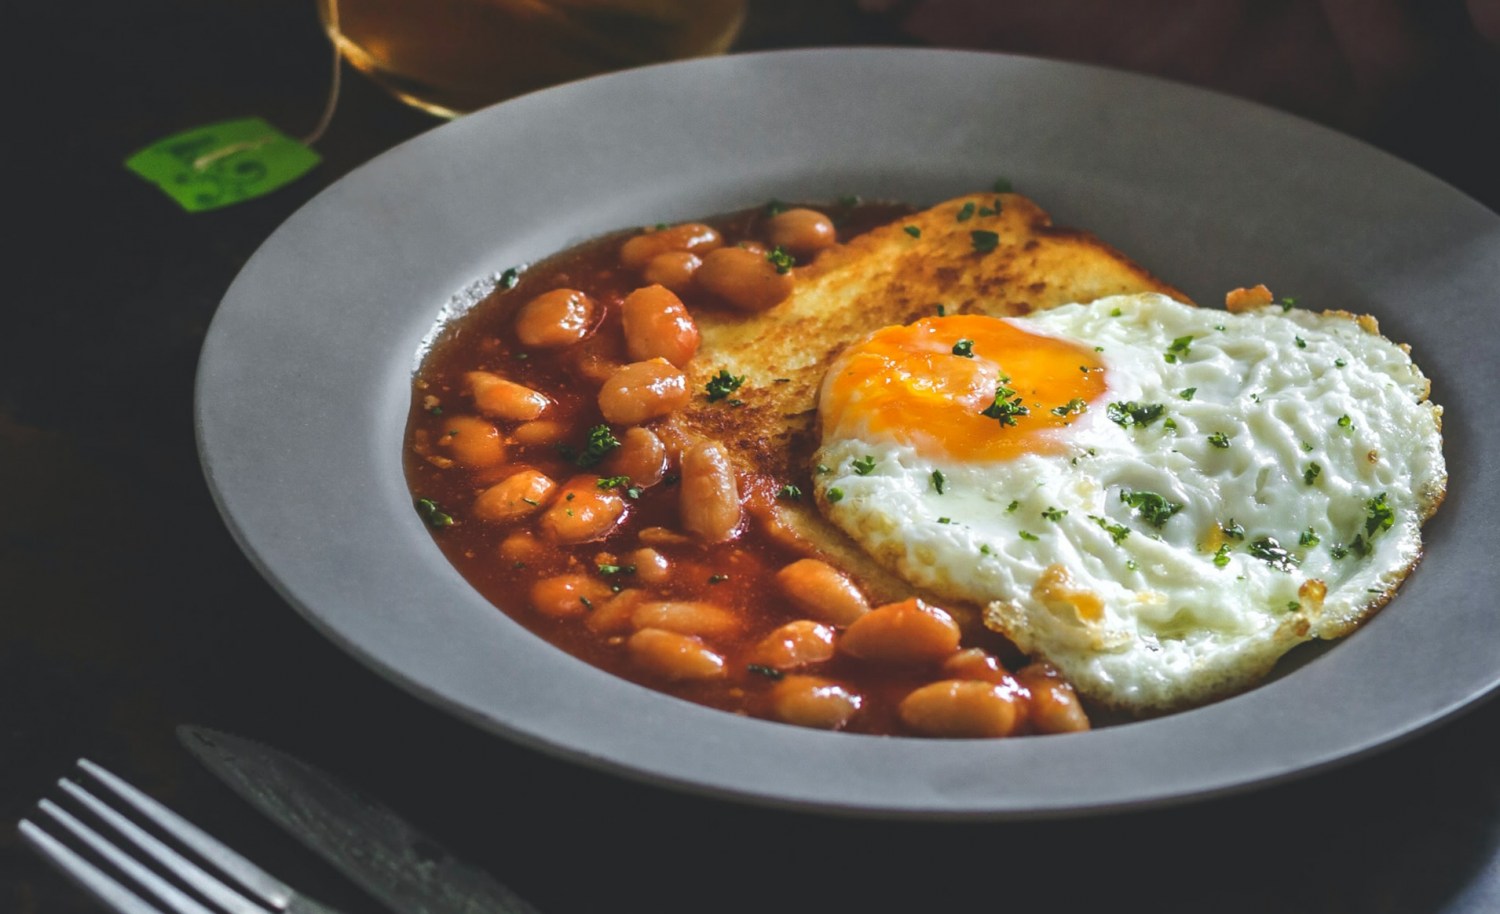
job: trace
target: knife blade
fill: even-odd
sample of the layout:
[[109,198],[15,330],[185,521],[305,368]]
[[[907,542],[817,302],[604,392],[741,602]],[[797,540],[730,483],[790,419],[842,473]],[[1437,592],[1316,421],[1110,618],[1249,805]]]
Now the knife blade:
[[239,795],[397,914],[538,914],[535,908],[478,868],[458,860],[387,807],[308,764],[275,749],[247,739],[191,725],[178,726],[177,735],[187,750]]

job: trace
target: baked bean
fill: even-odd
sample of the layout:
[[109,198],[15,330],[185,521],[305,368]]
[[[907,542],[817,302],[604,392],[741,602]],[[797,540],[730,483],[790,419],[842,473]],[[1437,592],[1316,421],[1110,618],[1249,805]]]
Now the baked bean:
[[1038,733],[1058,733],[1086,731],[1091,727],[1088,717],[1071,685],[1064,680],[1056,669],[1045,663],[1033,663],[1017,672],[1016,680],[1030,692],[1030,718],[1032,726]]
[[584,620],[585,626],[597,634],[622,634],[633,630],[632,617],[637,607],[648,598],[648,593],[639,589],[625,589],[609,598],[590,613]]
[[701,288],[742,310],[759,311],[770,308],[784,300],[790,295],[794,284],[791,272],[782,273],[765,255],[740,247],[726,247],[715,250],[704,256],[702,264],[695,274],[695,282]]
[[535,420],[517,425],[511,432],[511,436],[516,443],[523,445],[553,444],[562,440],[568,433],[567,426],[559,422],[548,420]]
[[667,582],[670,575],[670,566],[668,560],[656,550],[648,547],[643,547],[627,553],[622,561],[627,565],[635,568],[635,578],[645,584],[659,584]]
[[551,548],[543,543],[531,532],[522,530],[511,533],[501,542],[498,551],[501,558],[513,564],[524,565],[538,559]]
[[488,488],[477,497],[473,506],[474,515],[482,520],[502,522],[517,520],[541,509],[558,486],[551,478],[534,469],[525,469],[511,475],[499,483]]
[[734,614],[714,604],[700,601],[653,601],[639,604],[632,617],[632,623],[639,629],[660,629],[687,635],[703,636],[711,639],[731,635],[740,629],[740,621]]
[[839,626],[847,626],[869,611],[868,602],[848,577],[827,563],[814,559],[803,559],[785,566],[776,574],[776,581],[784,595],[803,612],[820,621]]
[[918,688],[903,699],[897,710],[902,723],[924,736],[956,738],[989,738],[1009,736],[1014,732],[1020,719],[1020,698],[1016,692],[1001,685],[977,680],[953,680],[937,681]]
[[571,544],[597,541],[608,535],[624,518],[627,512],[627,502],[613,490],[599,488],[597,475],[574,476],[568,481],[539,519],[539,527],[548,538],[556,542]]
[[961,651],[945,660],[942,665],[942,674],[953,679],[976,680],[1005,685],[1015,688],[1018,684],[997,658],[980,648],[970,648]]
[[663,285],[650,285],[635,290],[626,296],[621,305],[621,316],[627,354],[634,361],[663,358],[680,368],[685,366],[697,351],[700,340],[698,328],[679,297]]
[[457,463],[476,468],[495,466],[504,460],[506,452],[505,443],[497,428],[486,420],[470,416],[454,416],[445,421],[439,443],[449,448]]
[[476,406],[481,413],[499,419],[521,421],[536,419],[550,406],[550,400],[538,391],[486,371],[466,372],[465,377]]
[[804,208],[795,208],[782,211],[769,219],[767,226],[770,243],[783,249],[799,258],[814,254],[836,243],[836,230],[830,218],[821,212]]
[[539,348],[559,348],[579,342],[586,336],[591,328],[596,308],[592,299],[582,291],[560,288],[542,294],[523,305],[516,316],[515,325],[517,336],[524,345]]
[[659,284],[681,295],[692,288],[693,278],[702,263],[702,258],[692,252],[680,251],[659,254],[651,259],[642,270],[642,278],[649,283]]
[[648,627],[634,633],[627,642],[627,648],[634,662],[647,671],[671,680],[706,680],[723,678],[727,672],[724,659],[693,636]]
[[604,476],[627,476],[633,485],[650,486],[660,481],[666,472],[667,464],[667,449],[658,436],[648,429],[640,427],[631,427],[619,436],[620,446],[611,452],[601,466]]
[[842,729],[850,722],[863,703],[862,696],[837,683],[817,677],[793,674],[782,679],[773,686],[770,692],[771,709],[774,716],[782,722],[807,727],[831,730]]
[[613,372],[605,381],[598,396],[598,404],[605,419],[614,424],[632,425],[668,415],[686,406],[690,399],[685,374],[663,359],[655,359],[630,363]]
[[840,651],[861,659],[882,663],[909,664],[940,661],[958,651],[960,640],[960,628],[947,612],[915,598],[873,609],[856,620],[848,627],[839,643]]
[[748,662],[780,670],[788,670],[826,661],[833,656],[835,633],[831,627],[812,620],[799,620],[782,625],[761,639],[751,650],[747,658]]
[[594,578],[580,574],[564,574],[538,580],[533,586],[531,592],[531,603],[538,612],[553,618],[569,618],[583,615],[601,605],[613,595],[609,586]]
[[720,233],[711,227],[700,223],[683,223],[634,236],[624,242],[620,250],[620,263],[628,269],[640,270],[656,257],[667,252],[688,252],[700,255],[721,246],[723,242]]
[[679,509],[683,528],[703,541],[714,543],[727,541],[736,535],[741,521],[742,513],[738,480],[724,447],[717,442],[705,441],[692,446],[681,455]]

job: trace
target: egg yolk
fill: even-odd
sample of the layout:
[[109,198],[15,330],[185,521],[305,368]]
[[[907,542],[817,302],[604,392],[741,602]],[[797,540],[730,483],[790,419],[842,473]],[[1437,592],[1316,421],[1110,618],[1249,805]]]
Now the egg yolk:
[[978,460],[1008,460],[1028,453],[1051,454],[1065,450],[1063,430],[1101,398],[1107,388],[1105,368],[1094,349],[1065,339],[1032,333],[1007,320],[975,315],[926,318],[908,325],[885,327],[838,356],[825,381],[819,406],[825,442],[833,438],[885,438],[909,445],[925,456]]

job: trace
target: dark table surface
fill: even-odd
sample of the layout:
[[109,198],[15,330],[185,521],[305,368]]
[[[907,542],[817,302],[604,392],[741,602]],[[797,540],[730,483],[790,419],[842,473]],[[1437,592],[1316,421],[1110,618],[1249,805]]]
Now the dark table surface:
[[[129,4],[73,3],[7,11],[11,81],[5,274],[22,280],[4,300],[0,348],[0,911],[92,911],[82,895],[19,843],[12,825],[80,755],[105,763],[313,894],[353,911],[372,904],[242,804],[178,747],[173,726],[189,721],[265,740],[336,772],[389,803],[547,911],[874,910],[1035,906],[1173,911],[1500,912],[1500,705],[1493,701],[1389,750],[1289,784],[1163,810],[1032,824],[923,824],[858,821],[744,807],[629,783],[520,748],[432,709],[335,649],[280,600],[240,554],[218,517],[199,471],[191,426],[192,382],[199,346],[220,297],[246,259],[280,222],[327,185],[387,148],[438,124],[350,73],[316,170],[267,198],[191,216],[121,167],[122,158],[149,142],[192,125],[257,114],[295,135],[310,128],[322,106],[330,58],[310,0],[140,0]],[[1491,65],[1451,63],[1445,79],[1366,137],[1500,209],[1500,95]],[[741,47],[914,42],[887,18],[862,15],[853,4],[758,3]]]

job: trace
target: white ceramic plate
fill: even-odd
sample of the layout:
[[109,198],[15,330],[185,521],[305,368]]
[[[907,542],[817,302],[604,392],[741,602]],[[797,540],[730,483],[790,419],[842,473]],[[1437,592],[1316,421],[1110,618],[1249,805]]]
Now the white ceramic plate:
[[[481,727],[566,758],[673,787],[761,803],[862,814],[943,818],[1043,816],[1158,804],[1264,784],[1355,757],[1419,731],[1483,697],[1500,682],[1494,603],[1500,584],[1500,437],[1495,290],[1500,288],[1500,218],[1434,178],[1357,141],[1262,107],[1171,83],[1088,67],[990,54],[862,49],[781,52],[668,64],[546,90],[449,123],[388,152],[323,192],[268,239],[225,295],[202,350],[196,414],[203,467],[226,519],[248,556],[296,609],[337,644],[407,689]],[[1446,411],[1451,496],[1428,528],[1428,556],[1389,607],[1351,637],[1250,693],[1184,714],[1076,735],[1003,741],[936,741],[816,732],[714,712],[613,678],[543,643],[486,602],[448,566],[413,509],[402,471],[402,440],[416,350],[451,297],[477,280],[615,228],[714,214],[777,199],[827,199],[848,193],[925,204],[989,186],[1003,175],[1065,225],[1089,229],[1201,302],[1217,303],[1228,288],[1261,282],[1308,305],[1375,313],[1389,337],[1411,343]]]

